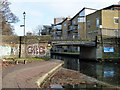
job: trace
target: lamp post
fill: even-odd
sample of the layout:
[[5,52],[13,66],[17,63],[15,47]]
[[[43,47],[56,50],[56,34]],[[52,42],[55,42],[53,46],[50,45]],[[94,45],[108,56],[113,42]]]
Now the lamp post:
[[102,27],[103,29],[102,25],[99,25],[100,30],[101,42],[103,45],[102,34]]
[[23,17],[24,21],[24,37],[25,35],[25,18],[26,14],[27,13],[23,12],[23,15],[24,19]]

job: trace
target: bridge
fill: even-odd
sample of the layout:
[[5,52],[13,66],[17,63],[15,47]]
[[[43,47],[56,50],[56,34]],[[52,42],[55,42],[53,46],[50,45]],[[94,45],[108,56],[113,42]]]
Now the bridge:
[[[54,47],[58,48],[53,52],[58,52],[60,54],[61,51],[62,55],[64,51],[60,50],[56,50],[59,49],[60,49],[60,47],[62,48],[67,47],[68,50],[66,52],[67,52],[71,51],[69,49],[73,48],[74,47],[79,47],[80,49],[80,51],[78,51],[80,58],[85,59],[109,59],[115,57],[120,57],[120,38],[112,37],[110,38],[102,37],[103,40],[101,40],[101,37],[99,37],[94,40],[89,41],[85,40],[87,41],[73,40],[68,40],[70,41],[66,40],[67,41],[63,40],[65,41],[60,40],[58,41],[59,40],[55,41],[56,40],[52,41],[53,48]],[[105,50],[106,48],[109,49],[113,50],[112,51],[108,50],[108,51]]]

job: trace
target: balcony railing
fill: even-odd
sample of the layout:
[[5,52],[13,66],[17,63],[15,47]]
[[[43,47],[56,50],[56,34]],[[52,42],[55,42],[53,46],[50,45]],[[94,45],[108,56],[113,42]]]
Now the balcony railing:
[[77,29],[73,29],[72,31],[73,33],[77,33],[79,31]]
[[62,28],[57,28],[59,29],[55,29],[58,31],[62,31]]
[[61,36],[62,34],[62,32],[56,32],[57,37],[58,36]]

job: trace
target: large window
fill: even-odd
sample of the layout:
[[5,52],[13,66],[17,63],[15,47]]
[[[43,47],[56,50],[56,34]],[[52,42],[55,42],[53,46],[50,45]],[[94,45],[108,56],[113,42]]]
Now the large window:
[[78,22],[80,22],[80,18],[78,18]]
[[96,27],[99,27],[99,18],[96,18]]
[[80,36],[80,32],[78,32],[78,36]]
[[79,17],[78,20],[78,22],[85,22],[85,17]]
[[78,25],[78,29],[80,29],[80,25]]
[[114,22],[115,24],[119,24],[119,17],[114,17]]

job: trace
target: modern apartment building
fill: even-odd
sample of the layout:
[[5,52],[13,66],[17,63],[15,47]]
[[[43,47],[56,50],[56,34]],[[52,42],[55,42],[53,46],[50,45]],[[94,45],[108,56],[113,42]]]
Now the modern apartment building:
[[44,35],[50,35],[51,29],[52,29],[51,25],[43,25],[43,28],[41,34]]
[[71,23],[70,18],[66,18],[61,24],[62,24],[62,39],[70,39],[72,34],[71,33],[69,30],[69,27]]
[[109,37],[119,37],[120,35],[120,5],[111,5],[111,6],[104,8],[100,10],[98,10],[95,12],[91,14],[87,15],[86,22],[87,23],[86,26],[86,33],[87,39],[95,39],[96,36]]
[[75,39],[86,39],[86,15],[87,15],[96,11],[96,9],[88,8],[83,8],[82,10],[77,13],[74,17],[69,20],[68,28],[66,33],[64,35],[66,34],[68,38]]
[[61,39],[62,35],[62,23],[57,23],[59,24],[53,24],[52,26],[51,35],[52,39],[59,40]]
[[78,21],[79,13],[81,12],[79,12],[72,18],[71,18],[70,22],[71,20],[71,25],[69,26],[70,28],[69,29],[72,34],[72,38],[75,39],[79,38],[78,37]]
[[78,32],[78,39],[85,40],[86,38],[86,16],[96,11],[96,9],[88,8],[83,8],[79,13],[77,20],[78,28],[77,26]]

